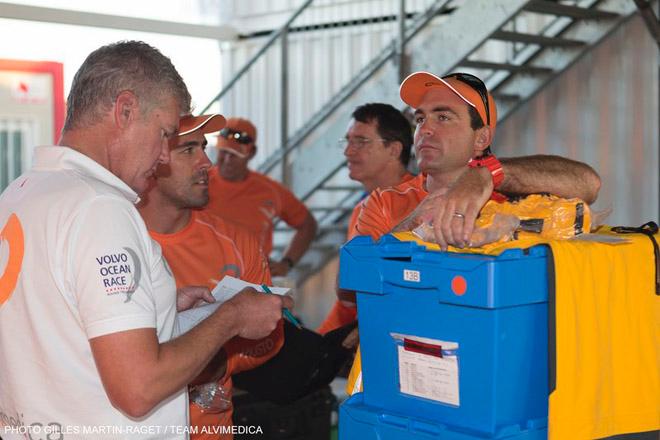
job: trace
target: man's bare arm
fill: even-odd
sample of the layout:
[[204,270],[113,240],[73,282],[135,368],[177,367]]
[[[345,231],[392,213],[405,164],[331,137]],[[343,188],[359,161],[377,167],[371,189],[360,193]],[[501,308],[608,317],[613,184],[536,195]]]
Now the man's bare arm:
[[596,200],[601,184],[599,175],[587,164],[558,156],[544,155],[535,155],[515,158],[499,158],[503,168],[505,179],[497,190],[504,193],[520,194],[549,193],[565,198],[579,198],[590,204]]
[[213,314],[187,333],[173,340],[160,344],[154,328],[137,329],[101,336],[90,340],[91,349],[106,392],[113,405],[132,417],[142,417],[169,396],[182,389],[196,377],[224,344],[236,335],[251,339],[263,338],[275,329],[282,315],[281,307],[292,307],[292,300],[288,297],[258,294],[253,288],[246,290],[224,304]]
[[[463,247],[468,244],[477,218],[481,209],[488,200],[493,190],[493,185],[490,173],[486,168],[468,168],[444,193],[438,192],[431,194],[402,222],[393,231],[410,230],[424,222],[432,224],[437,242],[443,250],[449,245]],[[515,194],[549,193],[566,198],[580,198],[588,203],[593,203],[597,196],[600,188],[600,179],[597,173],[587,164],[556,156],[537,155],[508,159],[500,159],[506,177],[497,191]]]
[[[307,250],[315,237],[317,229],[317,222],[311,213],[308,214],[302,224],[298,227],[289,245],[283,254],[283,258],[289,258],[293,263],[297,263]],[[272,276],[283,276],[287,274],[290,268],[286,261],[282,260],[276,262],[271,261],[269,264]]]

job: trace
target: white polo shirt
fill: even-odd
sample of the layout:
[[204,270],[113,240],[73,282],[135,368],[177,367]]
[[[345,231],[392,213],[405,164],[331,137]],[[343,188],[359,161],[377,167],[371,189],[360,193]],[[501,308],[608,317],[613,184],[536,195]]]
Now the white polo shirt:
[[[139,328],[155,328],[160,342],[165,342],[176,336],[176,287],[157,243],[150,238],[144,223],[134,205],[138,200],[138,195],[122,181],[90,158],[69,148],[49,146],[36,148],[33,168],[14,181],[0,197],[0,438],[28,438],[23,434],[32,432],[32,438],[96,439],[115,438],[142,438],[175,439],[187,438],[187,396],[185,388],[164,401],[144,418],[132,419],[112,406],[101,383],[88,340],[103,335]],[[62,437],[43,433],[61,429]]]

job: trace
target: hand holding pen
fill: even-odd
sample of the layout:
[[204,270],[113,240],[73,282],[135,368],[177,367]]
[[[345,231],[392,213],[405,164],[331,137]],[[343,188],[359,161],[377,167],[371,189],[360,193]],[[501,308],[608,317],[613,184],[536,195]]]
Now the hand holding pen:
[[[284,307],[283,310],[283,314],[284,316],[288,321],[299,329],[302,329],[302,325],[299,322],[293,315],[288,308]],[[263,284],[261,286],[265,294],[274,294],[267,285]]]

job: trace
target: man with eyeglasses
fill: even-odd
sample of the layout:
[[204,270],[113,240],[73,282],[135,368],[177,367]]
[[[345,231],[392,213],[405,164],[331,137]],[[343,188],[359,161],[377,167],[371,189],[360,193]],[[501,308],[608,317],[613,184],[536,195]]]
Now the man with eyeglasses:
[[209,171],[209,189],[210,201],[206,209],[219,216],[243,225],[257,237],[266,256],[270,254],[272,247],[272,240],[275,218],[279,218],[296,230],[294,236],[278,261],[268,261],[272,276],[285,276],[304,254],[315,237],[317,226],[316,220],[302,202],[295,197],[292,192],[279,183],[262,174],[253,171],[248,168],[248,162],[255,156],[257,149],[256,145],[257,129],[249,120],[241,118],[230,118],[217,139],[218,156],[217,165]]
[[391,231],[411,230],[425,222],[432,225],[437,242],[444,250],[449,245],[463,247],[467,245],[480,210],[489,199],[506,200],[505,194],[551,193],[566,198],[578,197],[590,204],[595,201],[600,187],[600,180],[596,172],[588,165],[558,156],[540,155],[498,160],[490,151],[497,118],[495,102],[480,79],[467,73],[454,73],[441,78],[428,72],[417,72],[408,76],[401,84],[400,95],[403,101],[415,110],[415,125],[414,143],[420,175],[393,188],[378,190],[371,194],[360,214],[356,228],[359,233],[377,238]]
[[[361,183],[365,190],[365,196],[378,188],[383,189],[398,185],[415,177],[407,171],[413,141],[411,125],[402,113],[390,104],[380,103],[369,103],[357,107],[353,112],[347,128],[345,137],[338,141],[346,158],[350,178]],[[323,334],[354,321],[357,317],[354,293],[338,290],[337,294],[339,298],[335,303],[323,323],[319,326],[318,331]],[[358,216],[363,206],[364,198],[353,209],[349,223],[347,237],[349,239],[356,235],[356,225]]]

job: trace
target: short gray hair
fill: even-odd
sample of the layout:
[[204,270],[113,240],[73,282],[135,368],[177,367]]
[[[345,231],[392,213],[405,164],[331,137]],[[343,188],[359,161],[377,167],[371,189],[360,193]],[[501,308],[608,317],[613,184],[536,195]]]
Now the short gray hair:
[[148,112],[156,106],[164,96],[173,96],[177,102],[180,114],[190,113],[191,97],[183,80],[173,65],[170,59],[155,48],[143,42],[137,41],[122,41],[98,48],[88,56],[75,75],[67,101],[67,114],[63,130],[65,131],[97,123],[112,106],[119,94],[124,91],[130,91],[136,95],[143,109]]

